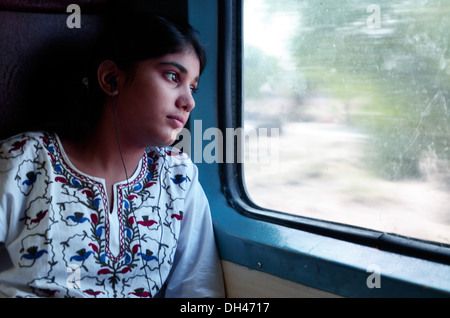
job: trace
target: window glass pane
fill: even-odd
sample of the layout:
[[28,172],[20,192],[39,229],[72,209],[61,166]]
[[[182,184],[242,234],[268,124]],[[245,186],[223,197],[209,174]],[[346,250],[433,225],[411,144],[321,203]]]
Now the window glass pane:
[[344,223],[427,240],[450,243],[450,1],[378,1],[373,4],[356,0],[244,0],[244,127],[246,131],[257,131],[258,140],[252,139],[246,144],[245,183],[251,199],[262,207],[304,216]]

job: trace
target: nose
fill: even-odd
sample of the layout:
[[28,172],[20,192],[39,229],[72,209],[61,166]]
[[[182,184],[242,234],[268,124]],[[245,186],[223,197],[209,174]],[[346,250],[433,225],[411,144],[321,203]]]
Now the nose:
[[187,112],[190,112],[195,106],[195,101],[190,88],[186,89],[188,90],[184,90],[177,100],[177,102],[176,106],[181,109],[182,109]]

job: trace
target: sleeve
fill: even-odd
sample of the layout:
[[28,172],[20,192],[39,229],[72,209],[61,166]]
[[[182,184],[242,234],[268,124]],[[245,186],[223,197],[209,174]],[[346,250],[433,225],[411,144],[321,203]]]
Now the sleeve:
[[25,134],[21,134],[10,138],[0,142],[0,243],[8,243],[8,238],[11,238],[22,228],[18,221],[24,216],[20,214],[25,209],[23,207],[25,195],[21,189],[21,178],[20,173],[24,174],[29,171],[27,168],[29,164],[32,164],[37,155],[36,150],[38,147],[38,142],[34,135]]
[[5,181],[8,177],[6,174],[1,171],[0,172],[0,228],[0,243],[5,243],[6,241],[8,231],[9,217],[10,216],[8,212],[12,210],[13,201],[13,197],[7,192],[7,185]]
[[5,155],[9,153],[5,143],[0,141],[0,243],[5,243],[8,231],[8,226],[10,222],[10,214],[13,209],[14,200],[11,192],[15,185],[11,182],[14,178],[12,174],[12,168],[13,162]]
[[7,195],[5,194],[4,187],[5,183],[3,181],[5,177],[3,173],[0,170],[0,177],[2,181],[1,180],[0,187],[0,243],[4,243],[6,239],[7,231],[7,226],[8,222],[7,217],[7,206],[10,204],[7,199]]
[[194,175],[191,186],[185,200],[185,215],[180,232],[179,241],[173,267],[166,284],[165,297],[170,298],[221,298],[225,297],[222,269],[215,242],[209,204],[202,188],[198,181],[197,169],[194,165]]

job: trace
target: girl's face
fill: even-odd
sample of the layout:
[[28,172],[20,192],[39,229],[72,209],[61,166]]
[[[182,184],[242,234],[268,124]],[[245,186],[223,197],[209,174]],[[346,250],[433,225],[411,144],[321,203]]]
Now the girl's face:
[[195,106],[193,95],[198,85],[199,79],[200,62],[194,50],[186,50],[180,53],[169,54],[162,57],[146,60],[138,63],[133,77],[130,82],[118,87],[119,92],[117,96],[117,117],[120,130],[125,133],[128,142],[138,142],[141,147],[154,146],[166,146],[172,144],[187,121],[191,111]]

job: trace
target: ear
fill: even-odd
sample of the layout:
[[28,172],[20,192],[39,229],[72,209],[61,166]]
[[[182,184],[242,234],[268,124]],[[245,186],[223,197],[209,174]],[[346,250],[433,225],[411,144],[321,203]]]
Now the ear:
[[97,77],[99,85],[103,92],[109,96],[114,96],[119,93],[118,86],[120,79],[121,70],[117,66],[113,61],[109,60],[104,60],[99,66],[97,70]]

